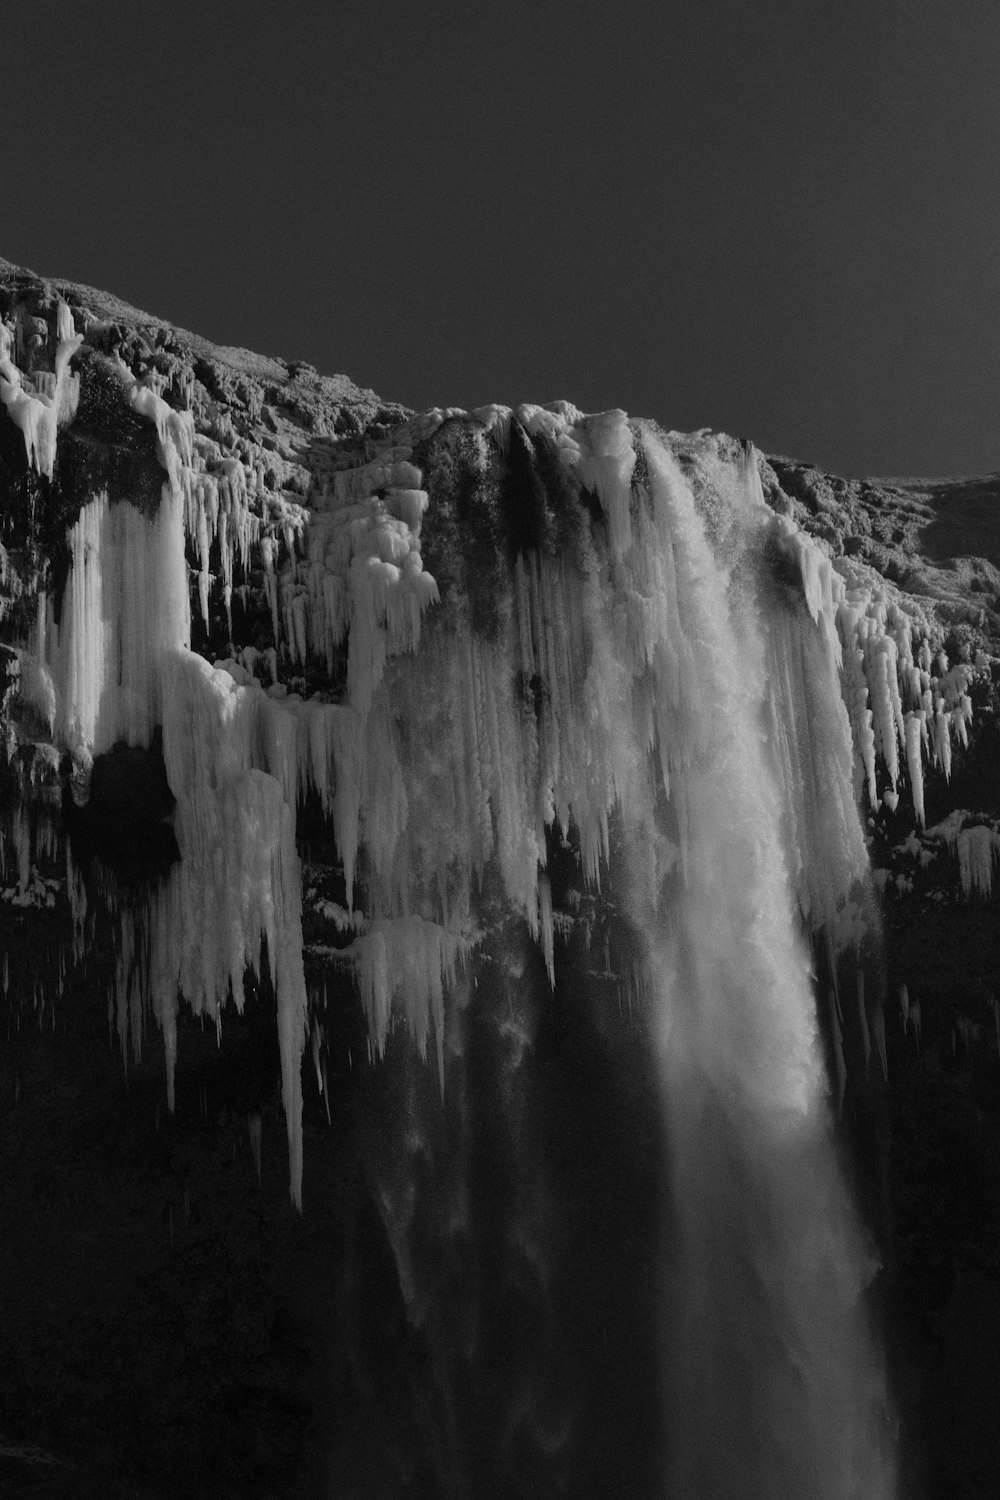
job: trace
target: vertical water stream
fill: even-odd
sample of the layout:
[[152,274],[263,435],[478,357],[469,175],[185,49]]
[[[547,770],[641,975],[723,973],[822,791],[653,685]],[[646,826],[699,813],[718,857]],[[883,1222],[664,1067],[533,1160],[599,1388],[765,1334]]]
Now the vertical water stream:
[[[838,1168],[806,947],[799,928],[778,780],[763,723],[763,630],[753,597],[741,597],[738,525],[733,556],[717,559],[688,486],[663,448],[648,444],[653,505],[663,513],[672,549],[682,650],[692,668],[672,721],[670,758],[682,867],[662,906],[648,917],[670,1182],[666,1254],[669,1265],[664,1333],[667,1368],[669,1488],[671,1500],[877,1500],[892,1493],[883,1380],[860,1298],[874,1267]],[[728,505],[739,511],[738,475],[731,470]]]

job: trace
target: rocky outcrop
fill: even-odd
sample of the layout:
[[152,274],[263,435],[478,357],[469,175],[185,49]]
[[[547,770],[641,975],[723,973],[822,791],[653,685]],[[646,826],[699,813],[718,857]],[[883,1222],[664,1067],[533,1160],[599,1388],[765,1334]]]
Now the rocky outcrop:
[[770,455],[764,467],[765,491],[771,503],[793,515],[798,523],[829,546],[833,555],[859,557],[907,594],[927,601],[932,617],[970,643],[996,641],[1000,627],[1000,543],[997,520],[1000,497],[1000,475],[933,480],[911,479],[845,480],[789,459]]

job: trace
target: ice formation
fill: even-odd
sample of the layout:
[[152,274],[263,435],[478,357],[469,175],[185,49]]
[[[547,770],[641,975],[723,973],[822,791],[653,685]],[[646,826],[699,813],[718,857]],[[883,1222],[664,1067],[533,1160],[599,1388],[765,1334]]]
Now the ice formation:
[[[856,797],[895,799],[904,771],[921,821],[923,760],[948,768],[952,735],[965,736],[970,669],[933,660],[926,638],[913,655],[914,624],[868,573],[829,556],[763,503],[754,451],[706,436],[677,457],[682,442],[615,410],[587,417],[568,404],[423,413],[354,460],[339,458],[302,506],[262,505],[260,476],[166,401],[155,371],[138,380],[120,360],[117,369],[132,409],[154,426],[165,479],[158,508],[91,496],[68,532],[69,574],[59,602],[40,593],[32,642],[21,663],[21,690],[86,777],[91,761],[119,742],[145,746],[160,729],[181,861],[142,911],[122,910],[117,1019],[123,1046],[136,1045],[146,1007],[160,1020],[172,1068],[178,996],[217,1021],[228,997],[242,1004],[244,970],[267,956],[276,989],[294,1199],[301,1197],[301,1063],[307,1028],[295,822],[300,799],[314,792],[333,832],[343,870],[351,943],[339,956],[354,966],[376,1053],[384,1048],[394,1004],[441,1070],[446,990],[476,943],[476,888],[490,863],[541,948],[551,984],[566,914],[555,910],[545,866],[549,829],[575,841],[583,881],[596,888],[606,874],[616,819],[629,848],[632,908],[649,911],[692,881],[702,855],[692,828],[692,775],[728,741],[724,715],[705,710],[718,688],[698,651],[712,625],[695,583],[684,577],[678,530],[694,504],[708,537],[702,571],[720,569],[712,610],[732,612],[774,793],[782,861],[800,916],[837,949],[859,941],[858,889],[868,867]],[[467,572],[444,598],[422,559],[422,531],[448,499],[446,479],[429,484],[416,456],[450,429],[462,434],[474,504],[462,524],[474,532],[519,444],[534,454],[535,534],[489,558],[494,623],[482,629],[471,600],[478,581]],[[58,424],[71,421],[79,389],[69,363],[81,339],[64,304],[56,316],[54,372],[29,380],[14,363],[10,333],[0,334],[0,398],[23,434],[30,464],[52,475]],[[237,572],[260,565],[274,639],[268,651],[246,648],[213,665],[191,651],[191,593],[207,622],[214,558],[230,633]],[[972,830],[959,847],[964,882],[988,890],[993,846]],[[303,669],[324,670],[331,688],[306,699],[277,680]],[[743,845],[735,831],[726,858],[739,862]],[[740,767],[723,756],[718,774],[735,778]],[[30,848],[19,887],[30,884]]]
[[54,469],[58,425],[70,422],[75,414],[79,395],[79,378],[70,371],[70,360],[83,341],[83,336],[76,333],[72,313],[65,302],[59,301],[56,315],[56,346],[53,372],[42,372],[26,385],[24,376],[12,358],[12,339],[10,331],[0,319],[0,402],[23,435],[28,462],[39,472],[51,478]]
[[160,662],[171,649],[186,649],[190,638],[188,586],[180,492],[168,483],[158,513],[150,519],[130,504],[111,506],[103,493],[85,505],[68,536],[72,565],[63,595],[60,622],[55,622],[53,602],[42,591],[38,597],[36,628],[24,674],[24,694],[37,708],[59,741],[87,760],[122,741],[131,745],[148,745],[153,730],[161,721]]
[[[119,1034],[137,1048],[145,1009],[151,1008],[164,1032],[171,1108],[178,995],[217,1020],[228,994],[242,1007],[244,974],[266,948],[277,999],[283,1099],[288,1127],[292,1198],[301,1203],[301,1059],[307,1010],[301,951],[301,885],[295,836],[298,720],[274,706],[258,686],[244,686],[191,652],[186,530],[202,546],[207,531],[222,533],[225,578],[231,579],[232,551],[245,556],[250,533],[245,482],[223,461],[224,486],[207,474],[194,448],[191,415],[173,411],[153,388],[139,384],[122,365],[120,373],[134,409],[156,425],[159,459],[166,473],[160,505],[152,517],[125,501],[112,507],[103,493],[86,504],[68,535],[70,566],[57,625],[51,601],[39,594],[36,629],[21,668],[22,692],[82,768],[117,742],[143,746],[160,727],[170,788],[176,800],[175,829],[182,858],[166,884],[152,895],[145,914],[122,910],[116,991]],[[52,457],[43,449],[35,460],[50,473]]]
[[958,861],[963,894],[971,900],[974,896],[987,901],[992,893],[994,866],[1000,863],[1000,828],[988,821],[971,822],[969,813],[962,809],[955,809],[940,823],[926,830],[927,842],[941,841]]

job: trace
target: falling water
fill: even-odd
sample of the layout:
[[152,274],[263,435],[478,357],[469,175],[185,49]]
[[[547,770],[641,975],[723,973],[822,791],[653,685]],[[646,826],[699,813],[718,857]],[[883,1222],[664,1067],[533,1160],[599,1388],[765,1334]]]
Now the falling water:
[[[476,732],[461,723],[462,705],[494,692],[507,737],[483,773],[494,818],[530,828],[534,806],[570,803],[582,869],[621,914],[616,971],[630,950],[643,976],[636,1019],[604,1013],[594,982],[558,944],[554,962],[531,945],[512,962],[488,943],[475,987],[453,1002],[444,1052],[444,1097],[395,1053],[389,1068],[404,1068],[406,1106],[396,1100],[377,1128],[376,1193],[412,1325],[425,1336],[440,1406],[433,1439],[442,1494],[616,1494],[607,1451],[638,1441],[667,1452],[617,1480],[679,1500],[889,1500],[895,1480],[883,1365],[867,1325],[863,1295],[877,1265],[840,1172],[803,920],[833,922],[867,863],[852,787],[852,748],[831,633],[806,606],[798,574],[774,548],[785,532],[763,502],[754,454],[704,440],[681,456],[651,427],[628,431],[621,413],[594,419],[589,432],[608,527],[586,585],[547,564],[518,564],[506,638],[467,668],[468,645],[447,638],[404,665],[390,684],[411,728],[414,764],[402,764],[413,819],[420,797],[437,807],[476,757]],[[617,1134],[614,1071],[645,1066],[616,1036],[633,1025],[655,1057],[663,1147],[653,1152],[629,1131],[643,1128],[641,1105]],[[655,1384],[655,1355],[640,1351],[637,1324],[659,1306],[665,1412],[658,1432],[646,1391],[616,1404],[620,1380]],[[623,1209],[615,1179],[653,1185],[656,1170],[667,1179],[662,1217],[628,1204],[629,1219],[603,1261],[604,1217]],[[517,669],[542,683],[531,710],[500,697]],[[551,1151],[553,1115],[576,1110],[574,1155]],[[629,1300],[644,1271],[634,1244],[639,1223],[656,1267],[642,1299]],[[574,1050],[561,1053],[541,1023],[554,1009]],[[552,894],[564,903],[572,892],[553,868],[558,833],[547,846]],[[426,745],[440,745],[446,780],[428,779]],[[567,1058],[590,1079],[589,1093],[559,1077]],[[608,1334],[610,1303],[632,1323]],[[507,896],[526,867],[508,857]]]
[[883,1379],[859,1300],[874,1267],[838,1169],[809,966],[795,901],[778,779],[763,724],[764,642],[756,601],[738,585],[747,542],[737,521],[753,502],[733,469],[726,480],[729,535],[722,562],[713,552],[690,489],[663,447],[648,443],[653,502],[665,512],[674,562],[682,650],[690,655],[696,689],[678,703],[672,730],[673,801],[679,805],[680,872],[646,922],[653,962],[657,1039],[670,1175],[666,1315],[668,1494],[676,1500],[877,1500],[893,1491]]

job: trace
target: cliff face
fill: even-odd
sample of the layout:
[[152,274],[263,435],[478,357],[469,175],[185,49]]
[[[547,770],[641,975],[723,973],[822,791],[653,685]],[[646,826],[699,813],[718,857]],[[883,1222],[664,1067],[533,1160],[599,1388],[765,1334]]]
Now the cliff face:
[[884,1254],[893,1279],[901,1344],[909,1351],[900,1368],[900,1389],[919,1415],[909,1440],[914,1480],[929,1495],[987,1496],[1000,1479],[1000,1437],[996,1401],[1000,1391],[1000,1283],[995,1248],[1000,1222],[1000,934],[996,893],[978,885],[970,850],[982,845],[985,859],[995,861],[1000,795],[1000,589],[1000,478],[995,475],[944,480],[886,479],[846,481],[785,458],[769,457],[765,470],[766,497],[837,554],[862,558],[924,610],[950,660],[987,660],[988,665],[971,689],[976,721],[967,747],[927,779],[924,827],[902,799],[895,812],[882,805],[868,821],[869,846],[880,903],[887,994],[894,1013],[887,1027],[888,1082],[884,1115],[874,1129],[884,1164],[879,1221]]
[[[449,1149],[473,1159],[484,1197],[470,1212],[475,1246],[518,1237],[520,1216],[550,1223],[554,1190],[582,1201],[599,1181],[611,1211],[575,1231],[549,1224],[545,1300],[555,1328],[572,1329],[587,1390],[573,1393],[593,1430],[576,1438],[576,1465],[637,1496],[656,1485],[653,1461],[620,1459],[657,1426],[656,1349],[646,1310],[658,1216],[659,1118],[642,1027],[617,1031],[575,996],[612,976],[631,1005],[619,914],[598,891],[579,892],[570,844],[549,837],[547,883],[512,904],[513,873],[446,891],[445,904],[478,927],[486,962],[467,1007],[497,1005],[497,1040],[477,1040],[471,1067],[485,1088],[503,1076],[492,1050],[529,1038],[545,1065],[517,1073],[517,1088],[546,1114],[544,1140],[517,1139],[517,1099],[504,1098],[472,1130],[442,1106],[438,1139],[400,1138],[399,1120],[427,1120],[438,1088],[433,1062],[416,1084],[361,941],[353,894],[352,819],[314,749],[287,772],[298,818],[304,970],[311,1010],[304,1103],[289,1091],[294,1046],[269,1015],[282,979],[267,921],[234,899],[199,912],[175,874],[198,857],[199,819],[218,817],[216,844],[271,814],[278,844],[281,809],[243,801],[221,810],[179,792],[194,742],[155,732],[164,704],[137,702],[49,644],[72,609],[97,629],[126,598],[129,612],[112,622],[130,639],[168,585],[190,595],[189,644],[253,693],[261,745],[291,716],[310,746],[345,733],[336,710],[372,698],[368,669],[336,630],[337,526],[318,526],[331,497],[360,508],[374,495],[389,516],[372,557],[389,568],[380,615],[390,655],[411,645],[431,595],[421,576],[463,594],[477,640],[495,636],[503,550],[584,548],[572,512],[533,494],[543,447],[517,426],[495,473],[482,436],[508,429],[500,411],[411,413],[310,367],[217,347],[88,288],[40,279],[0,260],[0,316],[7,328],[0,447],[4,695],[2,939],[7,1032],[0,1068],[5,1358],[0,1379],[0,1472],[12,1494],[174,1495],[181,1461],[194,1494],[439,1493],[442,1437],[422,1407],[444,1339],[427,1287],[460,1304],[468,1294],[456,1266],[413,1264],[433,1243],[409,1184]],[[1000,1369],[988,1331],[1000,1320],[1000,1029],[996,868],[1000,811],[1000,479],[843,481],[782,457],[757,459],[765,501],[837,557],[874,569],[928,643],[927,679],[962,666],[973,718],[934,743],[918,819],[901,765],[897,798],[881,777],[865,826],[881,904],[881,959],[846,1045],[856,1066],[842,1108],[861,1192],[885,1259],[884,1298],[912,1472],[935,1494],[994,1494]],[[521,1374],[552,1433],[567,1423],[561,1355],[531,1362],[519,1345],[542,1295],[477,1248],[490,1328],[468,1332]],[[126,557],[122,500],[152,522],[168,507],[163,486],[175,488],[187,573],[171,585],[163,551],[89,601],[80,587],[85,556]],[[399,869],[380,864],[379,822],[400,794],[377,779],[381,741],[352,744],[372,782],[353,843],[365,889],[397,893]],[[201,1020],[162,1010],[154,976],[158,930],[200,956],[184,987],[201,995]],[[313,1168],[304,1222],[288,1206],[282,1144],[298,1107]],[[568,966],[545,1014],[510,975],[543,980],[557,924]],[[440,973],[462,960],[414,914],[404,942]],[[218,1006],[265,933],[272,968],[246,984],[241,1014]],[[486,1475],[510,1415],[495,1406],[467,1472]],[[523,1493],[554,1493],[572,1469],[534,1472],[522,1456]],[[429,992],[421,1044],[443,1046],[432,977],[410,980]],[[421,482],[448,498],[420,530]],[[483,1428],[491,1365],[464,1415]],[[176,1068],[176,1113],[160,1102],[168,1067]],[[269,900],[285,899],[282,873],[261,876]],[[445,732],[429,707],[421,722],[430,745]],[[216,947],[236,955],[205,979]],[[672,435],[681,463],[699,441]],[[542,948],[523,939],[537,909]],[[592,1328],[598,1301],[614,1327]],[[413,1230],[401,1248],[389,1221]],[[517,508],[506,494],[519,463]],[[542,691],[526,672],[525,702]]]

